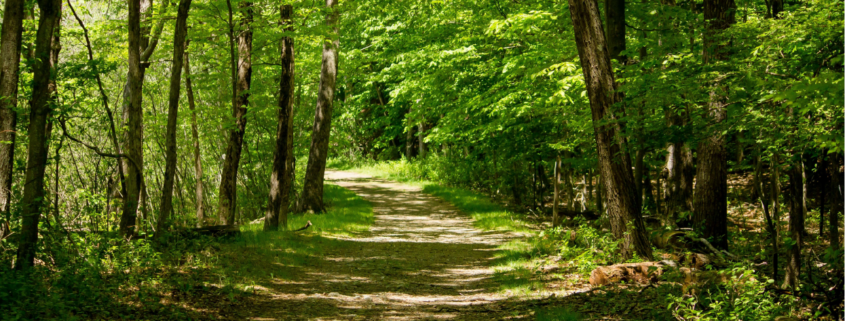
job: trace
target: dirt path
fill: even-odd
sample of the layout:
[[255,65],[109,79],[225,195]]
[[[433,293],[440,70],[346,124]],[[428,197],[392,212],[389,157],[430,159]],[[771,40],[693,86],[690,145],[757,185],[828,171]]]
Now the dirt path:
[[494,280],[491,265],[497,245],[514,236],[499,232],[484,232],[473,228],[471,219],[447,202],[423,193],[416,187],[372,178],[364,175],[348,172],[326,171],[326,180],[349,189],[372,203],[375,221],[369,232],[338,240],[343,246],[327,248],[322,259],[306,267],[297,268],[293,281],[280,281],[263,286],[263,299],[252,304],[244,318],[258,320],[493,320],[527,317],[527,311],[505,307],[503,303],[507,296],[501,294]]

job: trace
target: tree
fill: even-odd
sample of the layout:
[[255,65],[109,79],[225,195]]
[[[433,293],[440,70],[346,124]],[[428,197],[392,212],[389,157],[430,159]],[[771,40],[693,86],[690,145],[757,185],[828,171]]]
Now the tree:
[[[144,168],[143,155],[143,88],[145,71],[149,64],[148,60],[152,55],[157,45],[165,19],[160,19],[153,34],[153,38],[149,38],[150,30],[146,27],[141,29],[141,20],[142,14],[148,21],[151,15],[152,0],[129,0],[129,11],[127,16],[128,28],[128,71],[126,85],[124,86],[123,119],[125,129],[122,151],[124,160],[122,165],[126,174],[125,179],[125,187],[126,191],[119,228],[121,235],[125,237],[134,237],[138,206],[141,202],[144,183],[143,172]],[[163,12],[170,1],[164,1]]]
[[[716,247],[722,249],[728,249],[727,231],[727,154],[725,148],[725,137],[717,130],[698,144],[698,159],[694,197],[694,211],[693,220],[694,228],[712,243]],[[727,57],[725,41],[722,32],[735,22],[734,14],[736,9],[735,0],[705,0],[704,5],[704,17],[706,24],[706,29],[704,37],[704,54],[703,59],[705,64],[712,64]],[[724,98],[718,93],[716,88],[710,92],[709,102],[707,108],[710,123],[716,125],[720,124],[727,118],[726,103]],[[719,80],[713,87],[720,87]]]
[[62,6],[60,0],[39,0],[38,5],[41,12],[36,37],[35,54],[39,61],[34,70],[33,80],[28,143],[28,159],[25,177],[24,195],[21,201],[21,211],[23,219],[15,268],[19,270],[31,267],[34,263],[38,234],[38,226],[44,203],[44,181],[48,152],[48,143],[50,136],[51,122],[49,118],[55,102],[56,84],[52,79],[55,75],[55,67],[61,46],[59,35],[61,24],[61,10]]
[[839,170],[842,166],[842,154],[830,154],[827,168],[830,179],[830,183],[831,187],[828,189],[831,195],[830,199],[831,201],[829,212],[829,223],[828,236],[831,248],[838,251],[841,247],[839,231],[839,216],[843,209],[843,191],[845,191],[843,184],[843,173]]
[[237,176],[243,145],[243,140],[245,132],[247,107],[249,99],[249,92],[252,79],[252,43],[253,35],[251,27],[252,19],[252,2],[243,2],[239,5],[243,15],[240,22],[242,29],[238,35],[237,40],[238,57],[236,82],[234,84],[236,89],[232,115],[235,121],[234,127],[229,130],[229,138],[226,151],[220,186],[218,212],[218,216],[222,223],[229,225],[234,225],[237,208]]
[[[191,80],[191,72],[189,56],[187,49],[184,54],[184,61],[185,83],[189,108],[191,112],[191,133],[193,142],[194,158],[194,165],[196,181],[195,198],[197,221],[198,227],[202,227],[205,220],[204,210],[203,179],[203,174],[198,131],[194,92]],[[188,49],[188,41],[186,41],[185,48]]]
[[183,67],[183,58],[185,54],[188,12],[191,4],[191,0],[180,0],[178,10],[173,44],[174,48],[171,70],[170,87],[167,122],[165,166],[164,181],[162,191],[160,210],[155,236],[158,237],[166,230],[170,214],[172,210],[172,199],[174,179],[176,168],[177,155],[176,142],[177,119],[181,85],[181,75]]
[[620,63],[625,64],[628,58],[620,53],[626,50],[626,37],[625,5],[625,0],[605,0],[605,12],[607,24],[607,38],[607,45],[610,57],[612,59],[618,60]]
[[[269,231],[279,230],[279,224],[283,229],[287,229],[287,214],[289,206],[289,197],[291,184],[293,177],[293,117],[293,98],[295,88],[294,83],[295,77],[294,44],[292,36],[286,36],[281,38],[281,62],[282,66],[279,85],[278,106],[278,121],[276,133],[272,172],[270,178],[269,204],[265,215],[264,230]],[[283,5],[280,9],[280,17],[283,25],[287,25],[286,32],[293,32],[293,25],[292,21],[293,9],[291,5]]]
[[[625,148],[624,132],[617,120],[618,116],[614,114],[613,105],[621,101],[621,95],[617,90],[598,9],[595,1],[587,0],[569,0],[569,6],[573,23],[577,46],[592,113],[593,125],[599,157],[599,169],[608,201],[608,209],[613,235],[618,239],[625,239],[623,250],[628,256],[632,245],[638,254],[648,259],[652,258],[651,248],[641,216],[640,200],[636,196],[631,169],[630,157]],[[628,231],[627,222],[633,224],[633,231]]]
[[[297,205],[298,211],[312,211],[316,213],[324,212],[325,206],[323,200],[323,184],[331,127],[332,109],[336,86],[339,39],[326,39],[323,44],[320,84],[309,155],[305,176],[305,180],[301,196]],[[326,17],[326,25],[330,27],[334,35],[338,35],[337,23],[339,15],[335,7],[338,0],[326,0],[326,5],[331,11]]]
[[17,116],[15,109],[17,105],[18,84],[21,50],[25,0],[7,0],[4,5],[2,29],[0,33],[0,216],[0,240],[9,233],[7,220],[10,211],[12,180],[16,134]]

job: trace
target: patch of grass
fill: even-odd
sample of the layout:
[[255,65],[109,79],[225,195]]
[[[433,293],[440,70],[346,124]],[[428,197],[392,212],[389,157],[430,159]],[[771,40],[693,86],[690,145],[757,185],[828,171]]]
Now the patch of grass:
[[[310,265],[320,260],[327,249],[346,246],[344,242],[328,236],[365,232],[373,222],[373,212],[370,204],[350,191],[338,186],[326,184],[324,197],[330,207],[328,213],[317,215],[290,215],[288,224],[293,228],[301,227],[309,219],[314,226],[303,232],[263,232],[261,224],[242,226],[240,235],[224,239],[201,236],[183,237],[174,235],[161,245],[145,239],[127,240],[95,234],[72,234],[73,246],[63,243],[65,236],[57,240],[45,236],[38,241],[47,251],[39,253],[36,267],[25,273],[12,271],[9,264],[0,265],[0,319],[56,319],[60,320],[117,319],[179,320],[218,318],[239,319],[243,317],[226,315],[231,307],[242,304],[243,299],[254,294],[259,285],[266,284],[274,279],[291,280],[296,279],[296,268]],[[13,251],[0,251],[0,261],[9,262]]]
[[453,204],[462,211],[471,215],[474,220],[474,226],[484,231],[495,230],[521,232],[530,233],[529,224],[525,221],[521,215],[506,210],[501,206],[494,203],[487,197],[474,192],[459,188],[442,186],[430,183],[424,183],[423,188],[423,192],[439,197]]
[[288,217],[289,229],[293,230],[305,225],[308,220],[313,225],[303,232],[280,231],[276,232],[263,232],[263,224],[252,224],[241,227],[241,234],[221,246],[221,255],[227,256],[222,265],[224,274],[238,281],[237,286],[248,286],[253,282],[270,278],[291,279],[283,267],[305,266],[322,256],[322,250],[329,247],[342,247],[344,242],[325,236],[346,235],[367,231],[374,221],[372,206],[365,200],[353,192],[339,186],[327,184],[324,187],[324,196],[328,209],[326,213],[318,214],[293,214]]

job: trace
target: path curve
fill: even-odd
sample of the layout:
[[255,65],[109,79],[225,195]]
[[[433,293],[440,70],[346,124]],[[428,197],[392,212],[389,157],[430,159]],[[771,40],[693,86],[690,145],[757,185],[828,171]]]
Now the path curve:
[[268,297],[251,308],[248,319],[259,320],[495,320],[515,317],[514,312],[498,304],[508,297],[502,294],[494,280],[491,265],[497,246],[517,235],[500,232],[484,232],[472,227],[472,219],[447,202],[422,192],[419,187],[387,181],[356,173],[326,170],[326,181],[351,190],[372,204],[375,217],[374,223],[368,232],[338,239],[346,244],[341,247],[326,248],[323,259],[313,266],[302,267],[292,281],[279,281],[267,289]]

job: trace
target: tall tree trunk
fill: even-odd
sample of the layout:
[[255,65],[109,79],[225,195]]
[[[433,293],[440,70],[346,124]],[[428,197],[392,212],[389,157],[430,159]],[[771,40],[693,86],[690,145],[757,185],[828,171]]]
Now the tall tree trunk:
[[607,25],[606,30],[607,28],[607,48],[611,59],[615,59],[624,65],[627,61],[627,57],[621,54],[626,48],[626,39],[625,0],[605,0],[605,13]]
[[31,267],[34,263],[35,254],[38,236],[38,224],[40,219],[44,197],[44,180],[47,163],[48,145],[50,126],[49,119],[56,90],[55,83],[50,79],[55,76],[54,68],[58,52],[61,48],[59,36],[61,16],[61,0],[39,0],[38,4],[41,12],[36,37],[36,57],[41,59],[34,69],[28,143],[28,159],[25,177],[24,193],[21,203],[21,212],[23,219],[15,268],[19,270]]
[[159,216],[157,221],[155,237],[157,238],[167,229],[172,209],[172,200],[173,188],[177,157],[176,136],[178,113],[178,109],[181,85],[181,77],[185,53],[187,28],[186,24],[191,3],[191,0],[180,0],[178,10],[173,43],[174,49],[171,69],[170,88],[168,106],[168,113],[165,148],[165,169]]
[[554,178],[553,182],[554,186],[553,205],[553,227],[557,227],[560,226],[559,204],[560,202],[560,189],[561,165],[561,160],[560,156],[557,156],[554,167]]
[[0,127],[0,166],[0,240],[10,233],[8,224],[10,208],[16,133],[17,117],[15,110],[17,103],[18,83],[20,71],[20,60],[22,40],[22,24],[24,17],[25,0],[6,0],[4,7],[2,29],[0,33],[0,98]]
[[[694,195],[694,211],[693,218],[694,228],[717,248],[728,249],[727,230],[727,161],[724,138],[721,133],[717,132],[702,141],[699,146],[698,155],[698,166],[696,176],[696,187]],[[704,0],[704,18],[706,22],[704,62],[708,64],[726,58],[721,31],[727,28],[735,22],[734,15],[736,7],[734,0]],[[711,123],[718,124],[724,121],[727,117],[724,100],[714,89],[710,94],[710,101],[707,108]],[[721,86],[717,82],[714,86]]]
[[413,156],[414,148],[414,142],[415,134],[414,136],[415,127],[413,126],[409,126],[406,131],[406,136],[405,155],[406,159],[410,160]]
[[[613,105],[622,99],[617,90],[596,2],[588,0],[569,0],[569,6],[573,22],[578,50],[590,102],[599,157],[599,168],[608,198],[608,206],[612,232],[617,239],[625,239],[622,252],[626,256],[630,256],[631,245],[643,258],[652,259],[651,247],[641,215],[640,201],[636,197],[634,188],[630,157],[625,151],[624,131],[618,122],[612,122],[618,117],[612,112]],[[597,125],[611,119],[611,124]],[[632,224],[633,230],[628,230],[627,223]]]
[[825,214],[826,200],[826,196],[828,189],[827,183],[828,179],[827,166],[827,149],[822,149],[819,164],[817,168],[816,175],[819,175],[819,222],[819,230],[818,234],[821,239],[824,235],[825,229]]
[[425,143],[424,140],[425,124],[422,122],[418,124],[418,135],[419,152],[418,157],[422,159],[426,157],[427,148]]
[[[329,143],[332,111],[337,72],[339,40],[336,38],[331,41],[324,41],[323,46],[321,76],[311,143],[302,195],[298,205],[299,211],[312,211],[316,213],[323,212],[325,206],[323,200],[323,183]],[[337,23],[339,14],[335,8],[338,0],[326,0],[326,5],[331,11],[326,18],[326,24],[332,29],[334,37],[338,35]]]
[[[278,119],[273,166],[270,180],[269,201],[268,208],[265,214],[264,231],[277,231],[280,224],[283,230],[287,230],[287,218],[290,190],[293,177],[293,113],[295,70],[295,60],[294,41],[290,36],[281,38],[281,62],[282,68],[280,77],[278,102]],[[280,12],[280,17],[282,24],[287,25],[286,32],[293,32],[293,5],[282,5]]]
[[252,71],[251,58],[253,33],[251,27],[252,19],[252,2],[242,2],[240,6],[243,13],[243,17],[240,23],[242,28],[237,38],[238,55],[236,88],[232,114],[235,121],[234,128],[229,131],[229,136],[221,178],[218,208],[218,216],[221,222],[227,225],[235,225],[235,218],[237,211],[237,177],[243,144],[246,122],[246,117]]
[[666,112],[667,125],[673,132],[670,142],[667,148],[666,163],[665,168],[666,172],[665,187],[665,210],[663,214],[664,221],[672,225],[678,220],[678,213],[692,211],[693,182],[695,173],[692,153],[688,145],[683,138],[685,136],[679,133],[678,127],[687,125],[687,114],[677,114],[671,110]]
[[830,180],[829,190],[831,194],[830,196],[831,202],[829,212],[829,226],[828,230],[829,236],[830,247],[837,250],[841,247],[839,231],[839,216],[843,209],[843,174],[840,170],[842,163],[842,154],[829,154],[830,159],[828,162],[828,172]]
[[801,251],[804,227],[804,212],[802,204],[802,172],[800,164],[793,164],[787,172],[788,178],[787,194],[790,213],[789,214],[789,226],[788,228],[789,236],[793,242],[787,245],[787,264],[784,283],[783,287],[794,289],[799,285],[798,277],[800,273],[801,259]]
[[[142,195],[144,190],[143,165],[143,112],[142,105],[143,97],[142,92],[145,70],[149,64],[148,60],[156,48],[163,26],[165,19],[160,19],[156,27],[153,38],[149,37],[150,31],[149,27],[141,28],[141,19],[150,20],[152,0],[129,0],[127,20],[128,24],[128,72],[123,94],[123,120],[125,128],[123,146],[124,159],[122,165],[126,174],[124,183],[126,190],[119,228],[121,236],[130,238],[135,235],[137,212],[141,203],[145,203]],[[169,1],[164,1],[162,12],[167,8]]]
[[[204,224],[205,219],[204,206],[203,175],[199,141],[195,100],[191,78],[191,72],[189,56],[189,52],[185,50],[184,57],[184,66],[186,90],[189,108],[191,112],[191,133],[193,142],[194,156],[194,164],[196,184],[196,203],[197,226],[201,228]],[[187,40],[186,42],[186,50],[188,46]]]

